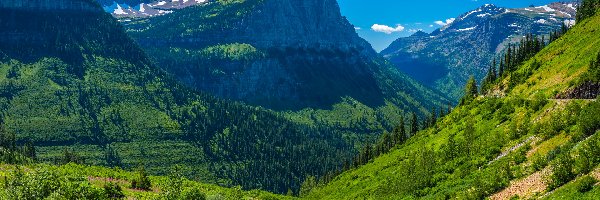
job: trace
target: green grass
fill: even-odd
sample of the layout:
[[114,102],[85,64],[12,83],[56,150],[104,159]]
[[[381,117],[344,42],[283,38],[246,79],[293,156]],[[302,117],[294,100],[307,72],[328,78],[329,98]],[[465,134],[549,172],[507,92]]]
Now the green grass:
[[[527,152],[534,150],[541,156],[548,157],[550,165],[555,166],[560,160],[559,155],[572,156],[574,163],[584,163],[580,146],[595,143],[598,139],[582,141],[581,134],[584,118],[598,118],[597,102],[577,100],[562,103],[544,100],[573,86],[587,69],[590,60],[595,57],[600,50],[600,33],[600,15],[577,25],[556,42],[551,44],[534,58],[543,63],[539,69],[530,69],[532,61],[526,62],[517,73],[531,74],[526,81],[512,90],[503,98],[481,97],[466,105],[457,108],[433,127],[420,132],[404,144],[398,146],[389,153],[376,158],[371,162],[361,167],[344,172],[332,181],[314,188],[307,198],[312,199],[410,199],[414,198],[435,199],[457,198],[462,199],[480,199],[498,192],[509,185],[510,181],[526,177],[538,170],[530,165],[534,158],[527,158]],[[597,187],[584,194],[575,194],[570,183],[556,191],[557,198],[564,197],[578,198],[597,197]],[[535,143],[528,143],[513,151],[507,151],[534,135],[542,141]],[[575,164],[572,173],[583,173],[579,164]],[[503,152],[509,152],[506,156],[496,159]],[[593,133],[593,138],[600,137],[599,132]],[[535,95],[539,92],[545,95],[541,98]],[[595,110],[590,113],[584,110]]]

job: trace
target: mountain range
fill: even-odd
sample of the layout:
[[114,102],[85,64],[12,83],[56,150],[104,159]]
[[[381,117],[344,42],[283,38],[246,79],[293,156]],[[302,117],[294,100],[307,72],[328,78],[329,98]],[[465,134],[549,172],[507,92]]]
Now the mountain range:
[[[225,3],[214,1],[201,6],[188,7],[167,15],[124,22],[128,32],[161,67],[189,86],[222,97],[277,110],[301,110],[307,108],[332,109],[333,105],[342,101],[344,97],[349,97],[371,108],[383,107],[388,103],[403,110],[425,113],[432,107],[437,107],[445,102],[443,96],[426,88],[399,72],[375,52],[368,42],[358,36],[353,27],[341,14],[337,2],[333,0],[320,0],[300,1],[247,0]],[[431,96],[433,101],[425,100]],[[406,94],[409,98],[398,94]]]
[[380,54],[392,62],[401,70],[420,82],[446,94],[453,100],[458,100],[463,94],[462,87],[471,75],[475,76],[477,80],[482,80],[495,58],[500,62],[499,55],[505,51],[509,44],[514,44],[520,41],[526,34],[543,35],[547,37],[552,32],[560,29],[563,24],[570,26],[574,25],[577,3],[553,3],[545,6],[522,8],[503,8],[488,4],[452,19],[454,21],[428,34],[423,32],[418,32],[409,37],[398,39],[385,49]]

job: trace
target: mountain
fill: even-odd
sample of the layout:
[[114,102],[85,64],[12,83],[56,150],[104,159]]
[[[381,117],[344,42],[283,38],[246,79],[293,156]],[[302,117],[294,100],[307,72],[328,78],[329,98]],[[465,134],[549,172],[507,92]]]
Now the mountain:
[[167,15],[124,22],[128,32],[159,65],[190,87],[213,94],[220,97],[243,101],[252,105],[257,105],[276,110],[333,109],[334,105],[348,97],[374,109],[391,105],[405,111],[414,111],[420,114],[427,113],[430,108],[439,106],[446,101],[442,96],[422,86],[398,71],[377,54],[368,43],[357,35],[352,25],[341,14],[336,0],[310,0],[306,1],[278,0],[246,0],[242,1],[214,1],[204,5],[185,8]]
[[514,9],[498,7],[494,5],[488,4],[455,18],[453,22],[427,35],[421,33],[417,35],[398,39],[380,53],[382,55],[393,63],[401,70],[420,82],[432,87],[449,95],[452,99],[457,100],[462,96],[462,87],[470,76],[474,75],[478,80],[482,80],[496,55],[505,51],[508,44],[517,42],[526,34],[548,35],[554,31],[560,29],[562,24],[572,25],[574,22],[576,3],[553,3],[545,6]]
[[0,134],[15,135],[19,144],[35,143],[37,158],[40,162],[62,164],[64,160],[70,161],[74,157],[81,157],[75,161],[90,165],[116,166],[127,169],[144,165],[150,174],[170,174],[173,165],[179,165],[188,178],[228,186],[241,186],[245,189],[259,188],[280,193],[298,189],[301,179],[310,174],[318,175],[339,167],[342,160],[349,159],[354,151],[354,144],[346,139],[348,133],[321,126],[310,126],[291,121],[281,113],[216,98],[210,95],[193,91],[182,85],[155,65],[126,33],[120,23],[103,11],[99,4],[91,0],[2,0],[0,4]]
[[145,18],[163,15],[172,13],[176,10],[191,6],[200,5],[206,4],[208,0],[97,0],[103,7],[105,11],[109,12],[115,17],[124,20],[141,18]]
[[[327,183],[317,185],[314,181],[303,184],[304,191],[314,190],[306,194],[307,199],[517,199],[597,199],[600,194],[600,188],[597,184],[600,170],[600,93],[596,84],[600,81],[600,32],[600,13],[588,19],[583,19],[565,34],[553,42],[513,71],[500,77],[490,91],[472,97],[443,118],[438,120],[436,125],[419,133],[402,144],[395,147],[387,154],[374,158],[367,156],[366,164],[349,169]],[[569,98],[555,99],[556,94],[564,94],[580,90],[588,90]],[[511,83],[516,83],[514,87],[510,87]]]

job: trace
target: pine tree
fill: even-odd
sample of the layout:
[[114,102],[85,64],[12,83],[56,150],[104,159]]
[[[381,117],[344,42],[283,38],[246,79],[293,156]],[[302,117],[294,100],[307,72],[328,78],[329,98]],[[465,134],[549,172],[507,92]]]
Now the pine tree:
[[492,64],[488,70],[488,72],[483,82],[482,81],[481,92],[482,94],[487,92],[492,87],[495,82],[497,78],[496,67],[496,60],[494,59]]
[[418,119],[416,113],[413,112],[411,115],[411,128],[409,138],[415,135],[419,130],[419,124]]
[[461,104],[463,105],[469,102],[475,98],[478,94],[478,90],[476,81],[474,77],[475,76],[471,76],[468,81],[465,87],[465,94],[463,98],[461,100]]
[[400,120],[400,124],[393,129],[392,135],[394,139],[394,145],[397,145],[403,143],[406,139],[406,135],[405,126],[404,117],[401,117]]
[[119,155],[111,145],[107,145],[105,149],[105,160],[107,164],[107,166],[112,167],[121,167],[122,165],[121,159]]
[[429,127],[431,127],[435,126],[435,125],[437,121],[437,112],[435,108],[432,108],[430,116],[430,120]]
[[576,15],[576,22],[578,23],[586,19],[595,15],[597,11],[600,6],[600,0],[582,0],[578,7]]
[[498,74],[498,77],[502,77],[504,76],[505,66],[504,61],[501,60],[500,62]]

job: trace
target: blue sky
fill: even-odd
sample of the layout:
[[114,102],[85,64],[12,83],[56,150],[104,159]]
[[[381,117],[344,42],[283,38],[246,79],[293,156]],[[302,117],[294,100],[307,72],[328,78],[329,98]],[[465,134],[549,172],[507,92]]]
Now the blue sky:
[[[456,17],[464,13],[477,8],[485,4],[494,4],[498,6],[513,8],[526,7],[530,5],[535,5],[537,6],[559,1],[560,0],[412,0],[408,1],[404,0],[338,0],[343,15],[347,17],[352,24],[359,28],[357,31],[359,35],[369,41],[377,51],[381,51],[397,38],[411,35],[416,30],[421,29],[426,32],[430,32],[436,29],[447,19]],[[380,32],[373,31],[372,27],[380,31]],[[376,23],[378,26],[373,27]]]

